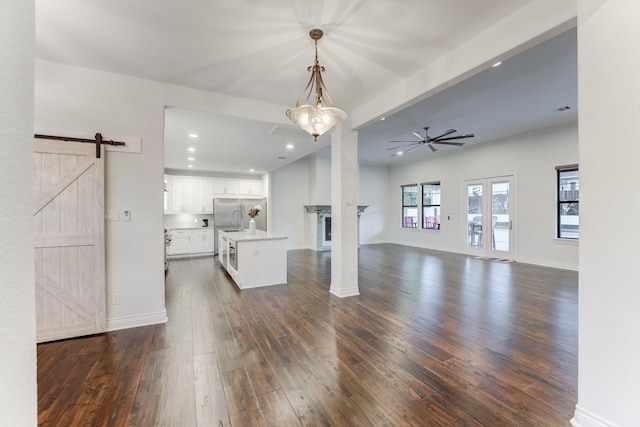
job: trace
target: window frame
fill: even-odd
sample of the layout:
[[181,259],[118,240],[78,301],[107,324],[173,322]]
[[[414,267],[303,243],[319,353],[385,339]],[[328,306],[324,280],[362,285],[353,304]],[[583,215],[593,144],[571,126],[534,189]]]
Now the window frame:
[[[579,164],[571,164],[569,165],[556,166],[556,238],[559,239],[571,241],[575,241],[579,240],[579,184],[580,180],[579,175]],[[577,237],[562,236],[561,227],[562,223],[561,219],[562,215],[562,206],[568,204],[575,204],[578,208],[578,220]],[[578,175],[577,180],[576,199],[568,200],[563,200],[564,196],[562,192],[567,190],[562,190],[561,174],[565,172],[571,172],[576,171]]]
[[[421,216],[421,221],[422,229],[439,231],[441,228],[441,223],[438,219],[437,210],[434,218],[436,221],[436,228],[427,227],[425,223],[427,216],[425,216],[425,208],[438,208],[440,211],[440,215],[441,217],[442,190],[441,181],[430,181],[428,182],[424,182],[420,184],[421,193],[421,206],[422,208],[420,212]],[[438,185],[439,202],[438,204],[432,203],[425,203],[424,191],[426,186],[435,186]]]
[[[413,184],[409,184],[401,185],[401,202],[402,206],[401,217],[401,222],[402,228],[417,228],[420,222],[419,201],[418,199],[420,195],[419,191],[420,187],[417,183]],[[405,210],[408,208],[416,208],[416,221],[414,222],[412,227],[407,226],[405,219]],[[405,204],[405,189],[410,187],[415,187],[415,191],[416,195],[415,200],[415,205]]]

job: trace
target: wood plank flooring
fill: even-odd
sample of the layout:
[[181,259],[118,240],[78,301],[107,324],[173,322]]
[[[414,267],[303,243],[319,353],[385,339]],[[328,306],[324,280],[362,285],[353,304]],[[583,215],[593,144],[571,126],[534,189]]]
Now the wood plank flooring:
[[577,273],[523,264],[486,261],[467,256],[387,244],[360,247],[360,296],[342,299],[329,294],[330,252],[288,251],[289,284],[239,291],[213,258],[195,258],[170,261],[166,290],[169,323],[38,345],[39,424],[45,426],[441,426],[568,426],[577,400]]

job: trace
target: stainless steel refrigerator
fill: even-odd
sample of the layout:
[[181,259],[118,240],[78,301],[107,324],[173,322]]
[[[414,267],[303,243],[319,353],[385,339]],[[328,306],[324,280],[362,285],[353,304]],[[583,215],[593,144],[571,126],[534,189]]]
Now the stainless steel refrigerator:
[[218,253],[218,230],[227,230],[248,229],[248,225],[250,218],[248,214],[249,210],[259,204],[262,208],[259,213],[255,218],[256,226],[258,230],[267,230],[267,199],[225,199],[214,199],[214,218],[215,240],[215,252]]

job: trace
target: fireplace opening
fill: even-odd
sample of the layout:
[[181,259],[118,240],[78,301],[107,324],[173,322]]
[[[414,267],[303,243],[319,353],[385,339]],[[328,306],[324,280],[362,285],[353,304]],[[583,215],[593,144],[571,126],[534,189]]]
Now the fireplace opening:
[[325,224],[324,229],[324,241],[326,242],[330,242],[331,240],[331,216],[325,216],[324,219]]

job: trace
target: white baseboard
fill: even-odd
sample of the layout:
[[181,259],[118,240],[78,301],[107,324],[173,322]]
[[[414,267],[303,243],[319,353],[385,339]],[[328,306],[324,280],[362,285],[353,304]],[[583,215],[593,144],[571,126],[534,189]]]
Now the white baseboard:
[[605,420],[586,410],[579,405],[576,405],[576,409],[574,414],[574,418],[570,421],[572,426],[577,427],[617,427],[616,425]]
[[144,314],[143,315],[127,316],[117,318],[107,319],[107,331],[112,331],[137,327],[166,323],[168,319],[166,309],[161,312]]
[[357,286],[345,289],[341,289],[337,288],[332,284],[331,286],[330,284],[330,293],[331,293],[341,298],[355,296],[359,295],[359,289]]
[[563,263],[546,260],[539,259],[535,258],[521,257],[516,257],[516,262],[538,265],[539,266],[555,268],[569,270],[574,271],[578,271],[578,265],[576,264]]

